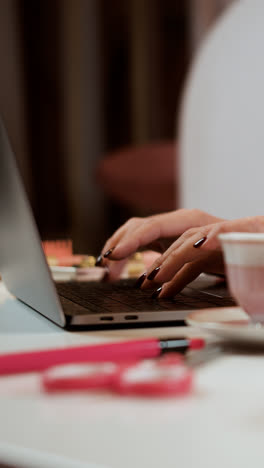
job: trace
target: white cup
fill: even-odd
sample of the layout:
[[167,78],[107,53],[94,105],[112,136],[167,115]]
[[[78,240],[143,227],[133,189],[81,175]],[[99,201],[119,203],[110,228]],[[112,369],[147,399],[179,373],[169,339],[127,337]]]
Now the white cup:
[[219,238],[223,249],[227,275],[230,291],[240,305],[248,314],[253,323],[264,323],[264,233],[256,233],[230,232],[232,233],[220,234]]

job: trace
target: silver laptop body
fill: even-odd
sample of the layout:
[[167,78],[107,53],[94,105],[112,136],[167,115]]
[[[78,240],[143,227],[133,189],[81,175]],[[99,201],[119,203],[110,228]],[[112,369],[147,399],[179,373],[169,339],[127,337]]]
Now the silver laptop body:
[[43,252],[40,239],[36,225],[7,135],[4,125],[0,119],[0,272],[8,289],[15,297],[58,325],[62,327],[98,326],[103,327],[110,322],[113,327],[123,323],[128,327],[135,323],[147,323],[182,322],[186,315],[186,310],[173,310],[166,308],[162,310],[144,310],[131,314],[126,309],[116,312],[107,313],[98,306],[96,312],[94,307],[90,310],[73,302],[65,297],[59,297]]

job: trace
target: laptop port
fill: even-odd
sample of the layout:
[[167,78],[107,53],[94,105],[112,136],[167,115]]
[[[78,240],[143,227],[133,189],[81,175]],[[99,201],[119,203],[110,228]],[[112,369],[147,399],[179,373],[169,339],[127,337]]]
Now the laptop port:
[[113,321],[114,320],[112,316],[101,316],[100,319],[102,321]]
[[137,320],[138,318],[138,316],[136,315],[126,315],[124,318],[127,320]]

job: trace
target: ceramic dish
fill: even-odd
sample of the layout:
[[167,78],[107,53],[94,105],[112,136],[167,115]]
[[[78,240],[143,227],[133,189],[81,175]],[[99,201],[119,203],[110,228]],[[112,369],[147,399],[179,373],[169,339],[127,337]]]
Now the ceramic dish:
[[264,345],[264,326],[259,324],[252,324],[249,319],[248,315],[239,307],[226,307],[222,308],[205,309],[193,312],[189,314],[186,320],[189,325],[205,330],[212,333],[217,336],[230,341],[243,344],[244,343],[255,345]]
[[76,276],[76,269],[75,267],[59,266],[50,266],[51,273],[54,280],[55,281],[70,281],[75,280]]

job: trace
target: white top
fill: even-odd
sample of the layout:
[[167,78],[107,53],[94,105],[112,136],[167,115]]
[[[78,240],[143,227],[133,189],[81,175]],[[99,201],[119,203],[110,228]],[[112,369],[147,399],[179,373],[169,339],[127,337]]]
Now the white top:
[[263,55],[264,33],[264,0],[241,0],[235,2],[220,19],[204,41],[191,68],[184,99],[180,136],[181,160],[181,205],[188,208],[199,208],[224,218],[236,218],[263,214],[264,196],[263,174],[264,170],[264,64]]

